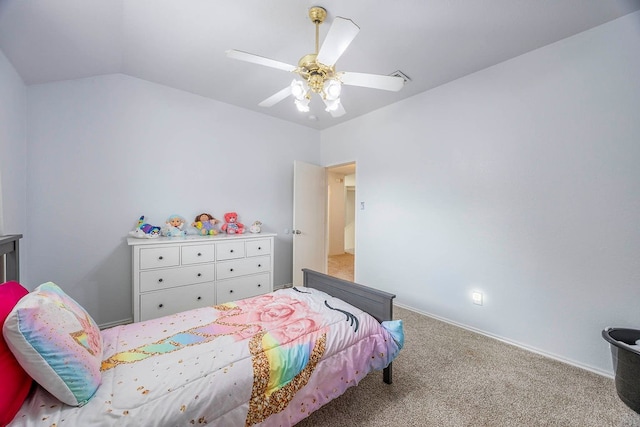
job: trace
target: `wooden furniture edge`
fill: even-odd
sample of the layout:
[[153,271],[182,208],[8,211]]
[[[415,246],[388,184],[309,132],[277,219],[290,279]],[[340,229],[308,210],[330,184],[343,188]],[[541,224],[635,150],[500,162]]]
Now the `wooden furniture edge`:
[[[21,233],[14,235],[6,235],[0,236],[0,256],[5,263],[4,267],[6,275],[5,273],[4,281],[19,281],[20,277],[19,272],[19,240],[23,237]],[[0,265],[2,265],[1,261]]]

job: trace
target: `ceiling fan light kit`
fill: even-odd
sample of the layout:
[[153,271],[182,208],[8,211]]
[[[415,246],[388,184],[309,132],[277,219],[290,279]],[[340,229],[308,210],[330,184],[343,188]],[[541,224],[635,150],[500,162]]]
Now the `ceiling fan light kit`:
[[341,83],[335,80],[327,80],[324,84],[324,91],[323,89],[325,99],[333,101],[338,100],[340,96],[342,87]]
[[294,103],[299,111],[302,112],[309,112],[310,110],[309,105],[310,99],[305,97],[302,99],[296,99],[295,98]]
[[315,40],[315,53],[304,55],[298,62],[297,66],[291,65],[260,56],[236,50],[230,50],[226,52],[228,57],[295,73],[303,80],[294,79],[290,85],[258,104],[264,107],[270,107],[290,96],[294,96],[294,103],[300,112],[308,112],[312,93],[318,94],[326,105],[325,111],[329,112],[333,117],[340,117],[346,113],[340,99],[342,84],[394,91],[398,91],[403,87],[405,80],[401,77],[394,75],[387,76],[361,73],[341,72],[336,72],[335,63],[342,55],[359,32],[359,27],[349,19],[336,17],[321,47],[319,49],[319,26],[326,19],[327,13],[325,9],[316,5],[309,10],[309,18],[316,25]]
[[306,87],[305,86],[304,82],[294,79],[291,83],[291,93],[296,99],[301,100],[306,97],[307,97],[308,93],[308,91]]

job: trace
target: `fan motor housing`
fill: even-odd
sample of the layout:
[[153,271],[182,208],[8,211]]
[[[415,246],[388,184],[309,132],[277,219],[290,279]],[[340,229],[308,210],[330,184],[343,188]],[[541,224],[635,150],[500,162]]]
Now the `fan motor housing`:
[[309,54],[304,56],[299,60],[297,73],[307,80],[310,89],[316,93],[322,92],[324,86],[324,82],[328,79],[335,78],[335,71],[333,67],[329,67],[316,61],[317,55],[315,54]]
[[319,6],[315,6],[309,9],[309,17],[313,23],[319,23],[317,24],[324,22],[325,19],[327,14],[326,9],[323,8]]

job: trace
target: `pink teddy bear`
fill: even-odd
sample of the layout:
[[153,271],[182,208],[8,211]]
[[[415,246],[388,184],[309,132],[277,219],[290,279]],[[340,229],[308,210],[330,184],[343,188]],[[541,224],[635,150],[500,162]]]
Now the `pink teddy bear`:
[[237,222],[238,217],[237,213],[234,212],[224,213],[225,222],[220,229],[228,234],[243,234],[245,231],[244,224]]

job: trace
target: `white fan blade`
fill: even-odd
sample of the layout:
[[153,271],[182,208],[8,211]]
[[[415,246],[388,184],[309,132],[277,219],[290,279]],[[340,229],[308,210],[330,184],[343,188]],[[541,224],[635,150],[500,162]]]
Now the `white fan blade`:
[[390,76],[350,72],[342,72],[340,78],[343,84],[348,85],[365,87],[390,91],[399,91],[404,85],[404,80],[402,77],[394,76]]
[[340,57],[345,51],[356,36],[360,29],[352,20],[339,17],[336,17],[330,28],[317,56],[317,62],[321,63],[328,66],[333,66]]
[[270,107],[280,102],[285,99],[292,94],[291,92],[291,88],[292,87],[288,86],[283,89],[261,102],[260,101],[259,106],[264,107]]
[[227,50],[226,53],[229,58],[240,60],[257,64],[286,71],[293,71],[298,67],[268,58],[237,50]]
[[[335,118],[343,116],[346,112],[341,102],[340,102],[335,110],[329,111],[330,115]],[[323,102],[327,105],[327,101],[323,98]]]

